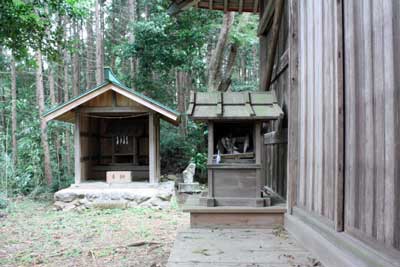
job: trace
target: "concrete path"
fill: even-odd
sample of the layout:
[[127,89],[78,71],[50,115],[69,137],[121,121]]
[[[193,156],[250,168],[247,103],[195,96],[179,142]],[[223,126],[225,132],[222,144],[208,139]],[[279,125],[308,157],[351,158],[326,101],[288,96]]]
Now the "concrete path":
[[318,260],[314,259],[310,253],[296,243],[282,227],[277,229],[261,230],[225,229],[218,229],[214,230],[208,229],[189,229],[178,233],[167,266],[168,267],[255,267],[280,267],[293,266],[297,267],[306,266],[322,266]]

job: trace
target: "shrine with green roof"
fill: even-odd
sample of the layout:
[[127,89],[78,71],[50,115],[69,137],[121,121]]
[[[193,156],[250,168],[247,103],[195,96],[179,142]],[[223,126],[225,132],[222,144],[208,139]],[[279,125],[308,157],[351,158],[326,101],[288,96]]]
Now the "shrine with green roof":
[[75,158],[75,184],[93,181],[111,182],[115,180],[118,182],[147,181],[158,184],[160,176],[160,118],[177,126],[180,119],[179,113],[152,99],[122,84],[115,76],[110,68],[104,68],[104,82],[72,99],[48,111],[43,115],[46,121],[56,120],[73,123],[75,127],[74,136]]

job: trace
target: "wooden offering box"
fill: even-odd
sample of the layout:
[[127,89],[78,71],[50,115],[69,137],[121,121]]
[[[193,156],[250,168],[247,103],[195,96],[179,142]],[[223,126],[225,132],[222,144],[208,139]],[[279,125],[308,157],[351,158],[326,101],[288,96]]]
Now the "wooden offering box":
[[263,122],[277,119],[284,115],[277,103],[274,91],[268,92],[230,92],[192,93],[189,106],[188,113],[194,120],[207,122],[208,128],[208,192],[204,193],[200,200],[201,205],[212,207],[217,206],[246,206],[261,207],[270,205],[270,199],[262,197],[262,190],[265,180],[262,176],[261,165],[262,134],[261,129]]

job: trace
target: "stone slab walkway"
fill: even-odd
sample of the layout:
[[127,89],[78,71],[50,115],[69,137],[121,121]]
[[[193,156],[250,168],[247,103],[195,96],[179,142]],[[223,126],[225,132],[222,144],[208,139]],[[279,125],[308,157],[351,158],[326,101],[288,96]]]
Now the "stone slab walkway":
[[167,267],[255,267],[280,267],[293,266],[298,267],[305,266],[322,266],[322,264],[317,260],[306,250],[295,242],[282,227],[276,229],[254,230],[232,229],[189,229],[178,233],[175,243],[170,255]]

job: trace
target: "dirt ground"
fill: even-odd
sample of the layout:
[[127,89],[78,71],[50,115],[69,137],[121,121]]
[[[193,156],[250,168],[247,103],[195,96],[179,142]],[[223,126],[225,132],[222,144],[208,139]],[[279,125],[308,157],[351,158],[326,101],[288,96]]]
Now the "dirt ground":
[[148,267],[165,266],[178,229],[184,229],[188,227],[189,221],[189,215],[180,211],[177,207],[162,211],[144,208],[119,209],[107,210],[90,210],[82,212],[62,212],[54,211],[51,202],[20,199],[12,202],[6,212],[2,211],[0,218],[0,266],[60,266],[64,267],[75,266],[97,267],[106,266],[135,266]]

